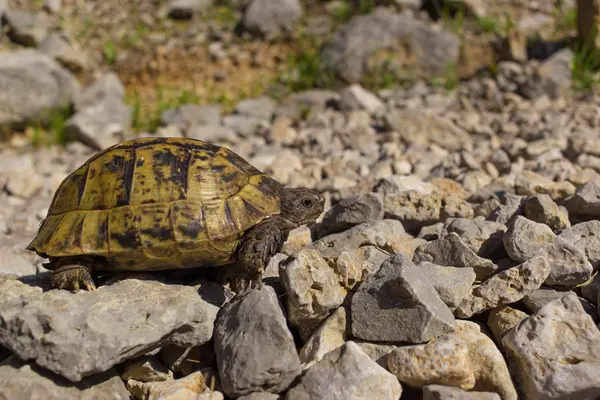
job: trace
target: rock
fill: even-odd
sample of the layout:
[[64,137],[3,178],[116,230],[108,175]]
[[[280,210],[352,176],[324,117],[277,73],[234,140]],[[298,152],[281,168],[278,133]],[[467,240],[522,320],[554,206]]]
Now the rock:
[[486,334],[482,333],[479,325],[470,321],[456,320],[456,332],[451,334],[466,343],[469,348],[469,356],[476,381],[473,391],[486,391],[498,393],[503,400],[517,400],[518,396],[505,360],[502,354],[495,344]]
[[367,111],[371,114],[377,114],[385,110],[385,103],[374,94],[357,84],[352,84],[340,92],[340,106],[341,110],[349,111],[352,110],[359,110],[363,109]]
[[326,319],[323,322],[304,345],[299,353],[300,360],[303,364],[303,368],[307,369],[315,363],[321,360],[325,354],[343,345],[346,341],[349,328],[349,320],[345,307],[339,307]]
[[242,20],[242,24],[246,30],[267,40],[271,40],[282,37],[290,37],[303,14],[302,4],[297,0],[287,0],[283,1],[271,0],[251,0],[245,10]]
[[100,103],[115,101],[122,101],[125,95],[125,89],[116,73],[112,72],[108,72],[103,74],[88,86],[80,90],[77,94],[74,100],[75,110],[80,111]]
[[492,309],[488,315],[487,324],[493,334],[497,344],[501,345],[504,335],[529,315],[517,309],[506,306],[499,306],[499,307]]
[[389,369],[401,382],[413,387],[419,388],[429,384],[440,384],[459,387],[466,390],[470,389],[476,384],[469,358],[469,349],[465,343],[451,336],[443,336],[425,345],[403,346],[395,349],[388,355],[388,363]]
[[593,398],[600,395],[600,362],[597,356],[600,346],[600,332],[594,324],[592,319],[586,314],[574,293],[570,293],[547,304],[506,334],[503,339],[503,344],[510,359],[514,360],[515,368],[521,381],[524,398]]
[[184,104],[179,107],[168,109],[162,112],[161,117],[161,125],[165,126],[174,125],[183,130],[187,131],[189,137],[189,131],[197,127],[202,127],[206,125],[210,126],[212,128],[219,128],[221,123],[221,110],[220,106],[215,106],[211,105],[207,106],[202,106],[195,104]]
[[34,163],[34,158],[28,154],[20,154],[13,156],[4,156],[0,162],[0,184],[10,195],[25,198],[29,198],[38,192],[44,186],[44,180],[36,170]]
[[513,303],[521,299],[528,294],[539,288],[547,278],[550,272],[550,266],[544,258],[537,256],[519,265],[500,272],[486,280],[480,285],[474,288],[470,294],[464,299],[455,311],[455,315],[461,318],[468,318],[473,315],[498,306]]
[[183,20],[192,18],[194,14],[206,12],[212,6],[213,2],[212,0],[171,0],[167,6],[167,15],[172,18],[177,19]]
[[531,171],[526,170],[523,171],[515,177],[515,192],[520,195],[529,196],[537,194],[548,194],[553,200],[558,201],[563,199],[575,193],[575,188],[573,184],[567,181],[559,182],[555,182],[547,177]]
[[[393,13],[383,8],[378,8],[369,14],[356,16],[346,23],[322,49],[320,70],[335,73],[347,83],[358,83],[364,75],[380,73],[381,65],[386,53],[395,59],[391,67],[395,70],[402,68],[410,75],[416,77],[431,77],[443,74],[447,64],[458,61],[460,41],[456,36],[446,31],[433,29],[428,25],[410,17]],[[378,37],[377,41],[367,40],[371,37]],[[373,65],[372,69],[367,67]]]
[[445,224],[440,222],[432,225],[422,227],[418,235],[419,238],[422,238],[428,241],[432,241],[440,238],[443,229]]
[[[174,380],[173,379],[154,382],[138,382],[131,379],[127,381],[127,388],[137,399],[157,400],[161,399],[170,400],[190,399],[196,400],[197,395],[205,391],[206,387],[202,373],[195,372],[180,379]],[[195,396],[187,398],[188,390]]]
[[383,219],[383,206],[381,196],[374,193],[368,193],[344,199],[337,203],[325,213],[318,229],[319,238],[332,233],[336,233],[345,231],[356,225],[364,223]]
[[503,224],[491,221],[487,221],[481,218],[470,219],[464,218],[449,218],[444,224],[439,237],[445,237],[452,232],[456,233],[466,245],[474,251],[478,256],[486,258],[493,256],[504,250],[503,245],[503,237],[507,227]]
[[534,291],[523,298],[521,302],[529,313],[534,313],[544,306],[550,302],[563,296],[569,293],[569,291],[557,291],[553,289],[544,287]]
[[537,71],[543,91],[552,98],[556,98],[567,95],[572,83],[572,74],[571,67],[573,56],[573,52],[568,47],[555,53],[543,62],[542,62]]
[[599,304],[597,302],[598,293],[600,293],[600,274],[596,274],[596,275],[593,279],[588,285],[581,287],[581,295],[587,300],[593,303]]
[[12,52],[4,52],[0,60],[0,85],[2,89],[0,96],[0,126],[18,126],[35,119],[48,120],[50,114],[59,108],[68,105],[72,100],[80,85],[72,74],[47,55],[36,50],[26,49]]
[[333,270],[316,249],[304,249],[292,255],[286,260],[281,262],[279,266],[279,274],[287,295],[286,302],[289,322],[298,327],[303,337],[307,338],[315,327],[328,316],[330,312],[341,305],[345,296],[345,290],[338,284],[338,278]]
[[169,370],[155,357],[146,355],[136,359],[128,360],[123,367],[123,372],[120,374],[122,379],[126,382],[131,379],[142,382],[150,382],[163,381],[173,379],[173,373]]
[[388,369],[388,362],[387,360],[390,353],[393,349],[397,348],[397,346],[390,344],[373,343],[359,340],[353,340],[361,349],[363,351],[374,361],[386,369]]
[[573,286],[584,282],[591,278],[592,266],[587,260],[583,252],[554,234],[551,228],[544,224],[534,222],[522,216],[518,216],[509,223],[507,232],[504,236],[504,244],[510,258],[518,262],[523,262],[537,256],[543,256],[550,265],[551,271],[545,283],[549,285],[562,286]]
[[[54,290],[42,293],[42,289],[11,280],[0,283],[0,291],[5,294],[0,300],[0,317],[4,322],[0,330],[0,343],[25,360],[33,360],[39,365],[72,381],[78,381],[84,377],[105,371],[124,361],[144,354],[165,344],[171,343],[184,346],[196,346],[211,340],[214,321],[220,305],[225,299],[223,288],[215,284],[204,283],[191,286],[169,285],[141,275],[100,287],[95,291],[74,293]],[[170,304],[166,310],[163,304]]]
[[330,352],[320,361],[312,366],[300,379],[299,383],[290,389],[286,395],[285,400],[304,399],[319,399],[326,398],[334,400],[351,399],[355,400],[368,399],[395,400],[399,399],[402,392],[402,387],[396,378],[382,367],[368,357],[359,347],[356,343],[351,341]]
[[490,221],[494,221],[502,224],[506,224],[510,221],[515,217],[519,215],[523,215],[523,202],[525,198],[524,196],[520,196],[509,194],[504,197],[505,203],[497,207],[486,219]]
[[238,400],[281,400],[280,398],[281,396],[272,393],[266,392],[254,392],[245,396],[238,397]]
[[428,385],[423,387],[423,396],[422,400],[501,400],[501,397],[497,393],[487,392],[466,391],[456,387],[441,385]]
[[27,363],[12,355],[0,365],[0,398],[13,400],[26,399],[69,400],[91,399],[106,400],[127,400],[131,397],[123,382],[119,377],[114,368],[83,379],[77,383],[73,383],[32,363]]
[[584,252],[588,260],[592,265],[595,271],[600,263],[600,237],[595,234],[600,230],[600,221],[596,220],[593,220],[579,223],[561,231],[558,236],[568,243],[570,243]]
[[539,223],[543,223],[547,225],[554,231],[558,231],[567,228],[571,226],[566,209],[560,208],[552,199],[548,194],[540,194],[528,198],[523,202],[524,210],[524,215],[529,219]]
[[52,22],[46,14],[42,13],[34,13],[23,11],[6,10],[4,13],[4,22],[8,28],[7,34],[13,42],[26,46],[34,47],[40,44],[48,34],[52,27]]
[[260,97],[249,99],[243,100],[236,104],[234,111],[238,114],[250,117],[252,117],[269,121],[271,120],[275,110],[276,106],[275,101],[270,98],[266,96],[260,96]]
[[[454,318],[451,311],[442,301],[435,290],[429,283],[425,275],[404,255],[397,253],[384,262],[376,273],[365,280],[351,299],[351,322],[352,334],[357,338],[370,341],[404,341],[414,343],[422,343],[452,331],[454,327]],[[408,320],[412,324],[404,324]]]
[[272,287],[264,285],[261,291],[253,290],[247,295],[224,306],[215,325],[214,335],[215,349],[219,373],[224,391],[229,397],[237,397],[261,390],[276,393],[284,391],[301,372],[301,366],[292,335],[287,326],[286,320],[278,302],[277,296]]
[[420,262],[418,266],[429,282],[436,290],[441,300],[452,310],[459,306],[462,300],[470,294],[471,286],[476,279],[476,275],[473,269],[469,267],[459,268],[438,265],[428,262]]
[[267,121],[258,118],[235,114],[230,114],[232,115],[227,115],[222,118],[222,125],[234,131],[239,135],[245,138],[250,137],[255,135],[262,129],[266,129],[268,125]]
[[52,57],[62,65],[71,71],[78,72],[85,70],[87,68],[88,62],[87,57],[75,42],[71,41],[65,34],[57,33],[51,33],[39,44],[38,49]]
[[592,181],[589,181],[577,189],[574,194],[565,198],[562,204],[566,207],[571,217],[576,217],[583,220],[596,219],[600,219],[600,185]]
[[303,119],[303,114],[306,110],[321,111],[333,102],[339,101],[340,95],[334,90],[312,89],[295,93],[294,93],[283,99],[276,109],[275,113],[277,117],[284,116],[291,118],[296,118]]
[[54,14],[58,14],[61,10],[62,4],[62,0],[44,0],[44,9],[48,11],[49,13]]
[[197,125],[189,128],[186,132],[185,136],[188,138],[196,139],[212,143],[235,143],[238,139],[238,137],[234,130],[223,126],[209,125]]
[[413,262],[417,263],[428,262],[443,266],[449,266],[459,268],[472,268],[475,272],[476,276],[478,280],[484,280],[491,276],[497,271],[498,267],[491,260],[480,257],[464,243],[456,233],[450,232],[446,237],[420,245],[415,251]]

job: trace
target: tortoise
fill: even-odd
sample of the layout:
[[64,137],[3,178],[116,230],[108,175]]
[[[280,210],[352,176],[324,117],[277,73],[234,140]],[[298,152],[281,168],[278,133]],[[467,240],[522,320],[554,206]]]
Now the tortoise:
[[151,271],[232,265],[230,286],[238,295],[251,289],[262,287],[262,275],[270,258],[280,250],[288,236],[289,231],[303,225],[314,223],[324,210],[324,197],[317,191],[306,187],[296,188],[286,187],[253,166],[228,148],[190,138],[143,137],[122,142],[98,152],[63,180],[55,193],[47,214],[41,223],[37,235],[26,248],[49,261],[43,266],[52,271],[51,288],[75,291],[82,289],[95,290],[94,274],[100,271]]

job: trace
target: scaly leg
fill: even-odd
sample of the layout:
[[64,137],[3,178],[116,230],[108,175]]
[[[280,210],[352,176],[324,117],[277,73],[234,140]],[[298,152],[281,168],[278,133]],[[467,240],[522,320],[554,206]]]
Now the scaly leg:
[[86,262],[79,262],[74,259],[70,260],[57,260],[56,263],[58,263],[57,268],[53,270],[51,280],[51,286],[56,289],[71,290],[77,292],[82,286],[89,291],[95,290],[96,286],[93,279],[93,271],[91,265]]

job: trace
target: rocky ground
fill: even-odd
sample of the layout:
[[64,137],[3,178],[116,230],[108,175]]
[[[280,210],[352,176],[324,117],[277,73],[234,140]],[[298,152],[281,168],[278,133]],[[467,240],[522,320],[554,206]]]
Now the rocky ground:
[[[467,19],[454,31],[459,17],[434,19],[430,7],[409,0],[344,19],[340,17],[340,3],[253,0],[244,8],[240,2],[212,8],[209,1],[129,2],[125,9],[88,1],[0,2],[4,33],[0,35],[0,121],[6,140],[0,144],[0,366],[0,399],[600,399],[600,237],[600,94],[591,83],[597,77],[581,65],[589,61],[569,43],[573,26],[559,23],[556,5],[549,2],[465,1]],[[101,277],[97,291],[73,293],[50,290],[42,259],[23,249],[34,237],[60,181],[97,151],[127,138],[146,136],[190,137],[225,145],[285,185],[315,187],[327,196],[327,210],[315,226],[295,229],[279,254],[270,261],[263,288],[233,302],[229,288],[190,274],[123,274]],[[132,91],[149,107],[159,91],[148,82],[205,83],[202,90],[142,115],[140,103],[130,103]],[[293,69],[285,61],[298,43],[298,27],[324,39],[318,60],[298,57]],[[493,23],[500,10],[513,16],[515,27],[505,33]],[[263,90],[248,89],[258,77],[277,73],[281,79]],[[410,77],[399,86],[385,84],[401,78],[389,60],[397,60]],[[223,89],[232,95],[224,103],[209,95]],[[128,47],[126,38],[137,32],[143,36]],[[146,122],[157,111],[155,125]]]

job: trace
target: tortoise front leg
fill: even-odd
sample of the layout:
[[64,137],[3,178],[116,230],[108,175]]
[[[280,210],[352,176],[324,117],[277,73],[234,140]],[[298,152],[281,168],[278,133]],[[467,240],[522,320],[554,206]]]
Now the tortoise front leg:
[[95,290],[96,286],[93,279],[93,271],[92,266],[88,263],[73,259],[63,259],[53,262],[56,263],[52,272],[51,283],[51,287],[54,289],[58,289],[69,290],[77,292],[82,286],[89,291]]
[[263,274],[269,261],[282,247],[288,235],[287,231],[281,229],[277,219],[273,218],[265,221],[248,230],[242,238],[238,253],[233,279],[231,281],[231,289],[236,292],[236,297],[243,295],[250,290],[255,288],[260,290],[262,287]]

